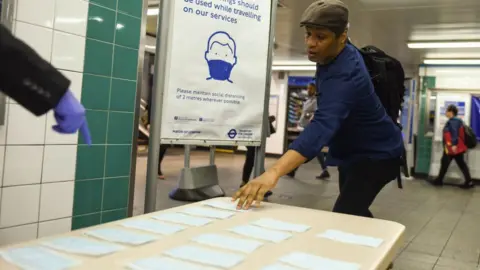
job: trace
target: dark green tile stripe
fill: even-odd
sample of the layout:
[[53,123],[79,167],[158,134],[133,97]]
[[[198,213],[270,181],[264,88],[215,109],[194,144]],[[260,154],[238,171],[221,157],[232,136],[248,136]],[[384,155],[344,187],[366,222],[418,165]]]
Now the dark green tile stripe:
[[114,37],[114,32],[116,23],[115,21],[116,15],[115,11],[104,8],[96,5],[90,4],[89,7],[88,17],[87,32],[87,37],[94,39],[103,41],[113,43]]
[[426,93],[427,89],[435,87],[436,83],[436,77],[426,76],[422,78],[422,83],[420,87],[420,101],[418,130],[417,141],[417,157],[415,166],[415,170],[417,173],[428,174],[430,170],[431,156],[432,138],[425,137],[425,121],[426,117],[425,112],[425,107],[427,103],[426,97]]
[[137,41],[140,34],[140,29],[141,19],[133,17],[119,13],[117,17],[116,34],[115,43],[119,45],[135,49],[138,49],[139,45]]
[[121,219],[127,216],[130,175],[135,100],[142,5],[143,0],[90,0],[87,29],[82,92],[82,101],[87,110],[87,116],[94,146],[89,147],[84,144],[80,137],[77,155],[76,176],[72,225],[73,230]]
[[142,0],[118,0],[118,10],[120,11],[128,14],[135,17],[140,18],[142,17]]
[[116,10],[117,4],[117,0],[90,0],[91,3],[94,3],[104,7],[106,7],[110,9]]

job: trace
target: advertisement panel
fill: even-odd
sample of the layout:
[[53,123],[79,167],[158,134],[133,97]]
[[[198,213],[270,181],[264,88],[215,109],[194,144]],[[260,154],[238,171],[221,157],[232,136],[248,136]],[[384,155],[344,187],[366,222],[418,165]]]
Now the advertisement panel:
[[185,144],[258,145],[261,139],[266,83],[266,75],[269,40],[271,1],[249,0],[175,0],[172,9],[173,26],[169,31],[170,37],[163,105],[161,138],[163,143]]

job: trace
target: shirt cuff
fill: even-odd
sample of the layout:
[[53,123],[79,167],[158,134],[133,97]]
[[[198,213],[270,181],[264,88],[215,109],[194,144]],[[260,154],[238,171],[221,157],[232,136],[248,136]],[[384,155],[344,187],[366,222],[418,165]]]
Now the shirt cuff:
[[318,154],[319,153],[314,150],[314,147],[305,147],[302,141],[297,139],[290,144],[289,149],[292,150],[293,150],[299,153],[306,158],[307,158],[307,162],[311,160],[317,156]]

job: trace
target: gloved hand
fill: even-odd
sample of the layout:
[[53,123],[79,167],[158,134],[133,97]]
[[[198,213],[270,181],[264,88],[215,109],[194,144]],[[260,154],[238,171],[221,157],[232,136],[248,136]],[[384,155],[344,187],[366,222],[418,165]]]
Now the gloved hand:
[[54,114],[57,124],[52,127],[56,132],[63,134],[70,134],[74,133],[78,131],[80,132],[86,144],[91,145],[91,138],[86,118],[86,114],[85,109],[81,103],[75,98],[71,91],[67,91],[58,104],[54,110]]

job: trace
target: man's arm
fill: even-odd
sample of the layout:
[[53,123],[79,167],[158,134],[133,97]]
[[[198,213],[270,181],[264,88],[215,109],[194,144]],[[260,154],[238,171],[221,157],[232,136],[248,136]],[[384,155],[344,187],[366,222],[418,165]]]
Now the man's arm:
[[13,36],[4,26],[0,24],[0,87],[1,91],[12,98],[27,109],[36,115],[41,115],[45,113],[56,106],[67,91],[70,85],[70,81],[46,61],[41,58],[35,51],[23,42]]
[[339,129],[344,121],[348,116],[355,103],[355,89],[350,81],[344,81],[339,78],[335,78],[322,82],[321,86],[324,90],[321,97],[319,97],[319,105],[311,122],[299,136],[290,146],[290,149],[266,172],[278,178],[288,173],[299,166],[306,161],[316,157],[325,145],[327,145]]

